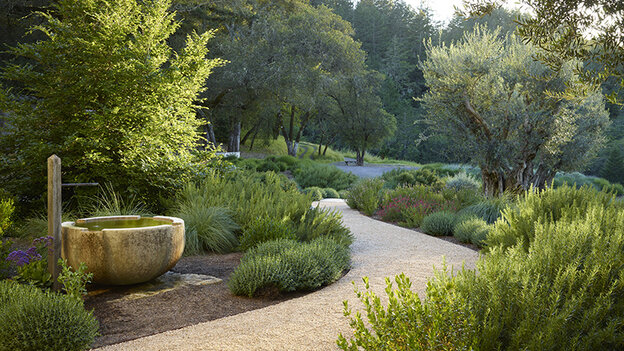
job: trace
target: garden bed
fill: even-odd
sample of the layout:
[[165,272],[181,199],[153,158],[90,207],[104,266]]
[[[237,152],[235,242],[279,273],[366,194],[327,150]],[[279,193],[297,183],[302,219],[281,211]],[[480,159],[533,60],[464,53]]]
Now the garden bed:
[[[100,324],[100,335],[95,342],[94,347],[109,345],[217,319],[268,306],[303,295],[299,293],[281,295],[274,292],[266,292],[262,297],[250,298],[234,296],[227,287],[229,276],[240,263],[241,252],[222,255],[207,255],[183,257],[174,268],[173,272],[209,275],[223,280],[221,282],[202,286],[186,286],[152,296],[131,300],[119,300],[133,287],[115,287],[106,292],[85,298],[85,306],[88,310],[92,309]],[[102,287],[92,286],[88,289],[92,292]]]

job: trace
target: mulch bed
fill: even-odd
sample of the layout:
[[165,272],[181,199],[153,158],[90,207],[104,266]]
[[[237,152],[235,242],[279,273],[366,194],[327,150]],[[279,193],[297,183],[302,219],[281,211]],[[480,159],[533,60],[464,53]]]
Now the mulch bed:
[[[290,294],[286,295],[268,294],[260,298],[246,298],[232,295],[227,286],[228,277],[240,263],[241,252],[223,255],[208,255],[183,257],[172,271],[180,273],[189,273],[209,275],[223,279],[223,282],[202,286],[186,286],[142,299],[114,301],[122,297],[129,287],[115,287],[106,293],[87,297],[84,306],[89,310],[93,309],[94,313],[100,324],[100,335],[93,346],[98,347],[122,342],[229,316],[261,308],[303,295],[304,294]],[[94,286],[88,289],[93,290],[101,288]]]

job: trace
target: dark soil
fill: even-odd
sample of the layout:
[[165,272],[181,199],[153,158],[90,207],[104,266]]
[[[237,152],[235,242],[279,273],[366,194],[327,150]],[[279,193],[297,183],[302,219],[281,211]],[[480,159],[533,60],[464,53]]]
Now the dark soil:
[[[203,274],[221,278],[223,282],[202,286],[187,286],[148,297],[134,300],[114,301],[122,297],[129,287],[115,287],[104,293],[86,298],[85,307],[93,311],[100,324],[100,335],[93,346],[98,347],[130,340],[158,333],[225,317],[275,304],[302,295],[296,294],[282,295],[267,291],[263,296],[251,299],[232,295],[227,286],[229,276],[239,264],[242,254],[234,253],[223,255],[210,255],[187,257],[182,258],[172,270],[179,273],[188,273]],[[97,290],[103,287],[92,286],[89,290]]]

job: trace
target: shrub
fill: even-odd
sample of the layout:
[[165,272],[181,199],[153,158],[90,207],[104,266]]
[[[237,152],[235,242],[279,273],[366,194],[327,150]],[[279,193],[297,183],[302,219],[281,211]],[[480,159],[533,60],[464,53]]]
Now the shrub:
[[474,244],[478,246],[482,246],[487,236],[490,226],[483,220],[479,218],[469,218],[459,222],[455,225],[453,230],[453,234],[456,238],[462,242],[466,243],[470,243]]
[[26,251],[18,250],[13,251],[7,256],[6,260],[11,262],[15,267],[17,271],[15,278],[17,281],[43,288],[51,286],[51,276],[48,271],[47,258],[48,251],[52,244],[53,238],[49,236],[34,239],[31,246]]
[[443,177],[448,177],[453,176],[465,170],[461,166],[453,165],[438,163],[434,163],[430,164],[424,165],[421,169],[435,172],[438,176]]
[[323,199],[323,192],[321,188],[317,187],[308,187],[303,190],[303,192],[311,197],[312,201],[318,201]]
[[277,239],[296,239],[295,232],[289,222],[276,221],[270,218],[259,218],[245,229],[240,239],[240,250],[245,251],[261,243]]
[[350,172],[344,172],[332,165],[328,165],[311,162],[300,163],[300,167],[294,172],[295,179],[299,186],[303,188],[311,187],[332,188],[338,190],[344,190],[350,188],[359,178]]
[[455,212],[457,209],[455,202],[446,200],[443,195],[436,192],[431,188],[426,186],[421,185],[410,187],[400,187],[384,194],[384,198],[380,209],[378,213],[384,221],[398,222],[400,225],[408,227],[420,227],[424,217],[432,213],[440,211],[446,211]]
[[486,199],[475,204],[469,206],[465,208],[460,211],[461,213],[470,214],[482,219],[489,224],[493,224],[499,218],[500,218],[503,210],[512,204],[511,198],[507,195],[503,195],[503,196]]
[[445,187],[456,191],[465,190],[470,190],[477,191],[480,187],[481,183],[471,176],[466,173],[465,171],[461,171],[453,176],[446,178],[445,183]]
[[603,191],[615,194],[616,196],[620,196],[624,195],[624,186],[621,184],[617,183],[613,183],[606,186],[602,189]]
[[66,294],[80,300],[83,296],[87,295],[86,284],[90,283],[94,273],[87,273],[87,266],[83,263],[81,263],[77,270],[68,266],[66,260],[59,259],[59,265],[61,268],[61,272],[59,273],[58,280]]
[[424,217],[422,221],[421,228],[426,234],[437,236],[449,236],[453,234],[453,228],[455,221],[455,214],[450,212],[444,211],[440,211],[428,215]]
[[13,200],[8,198],[4,199],[0,198],[0,237],[2,237],[11,224],[11,216],[15,209]]
[[339,197],[342,199],[347,199],[349,195],[349,191],[347,190],[340,190],[339,192],[338,190]]
[[343,225],[342,218],[342,214],[338,211],[337,211],[317,207],[309,209],[301,219],[296,230],[297,232],[297,238],[301,241],[311,241],[323,237],[331,238],[338,243],[346,247],[350,246],[353,241],[353,237],[349,230]]
[[98,333],[98,323],[92,312],[85,310],[82,301],[71,296],[45,292],[30,286],[21,285],[11,281],[0,281],[0,350],[38,350],[55,350],[62,351],[85,350],[90,347]]
[[288,220],[298,223],[300,219],[310,208],[311,201],[310,197],[300,193],[297,189],[292,187],[284,176],[269,172],[260,174],[255,172],[235,171],[225,175],[211,174],[196,184],[190,183],[184,188],[179,197],[179,202],[196,207],[220,207],[229,209],[234,220],[243,230],[247,228],[258,218],[270,218],[277,221]]
[[323,198],[340,198],[339,192],[332,188],[325,188],[323,189],[322,190],[323,194]]
[[356,350],[358,345],[368,350],[390,349],[395,350],[415,349],[415,345],[424,345],[422,349],[527,350],[618,350],[624,337],[624,331],[621,327],[624,313],[623,286],[621,282],[621,268],[624,264],[624,210],[587,187],[578,190],[567,187],[563,191],[558,189],[528,194],[517,208],[504,210],[504,220],[513,212],[512,221],[499,221],[493,226],[498,230],[504,226],[515,232],[531,231],[530,240],[515,240],[528,245],[509,245],[505,241],[499,246],[490,247],[490,251],[480,258],[474,271],[462,270],[456,274],[445,269],[430,280],[427,286],[427,295],[422,301],[409,291],[409,283],[401,276],[397,278],[398,290],[386,289],[390,299],[387,309],[370,290],[357,294],[365,304],[368,321],[346,309],[345,313],[351,316],[351,324],[355,331],[355,337],[349,342],[341,336],[338,343],[342,348]]
[[197,199],[187,198],[180,202],[176,216],[182,218],[185,223],[185,236],[186,240],[184,253],[187,255],[197,254],[205,251],[209,251],[219,253],[225,253],[233,251],[239,244],[235,232],[240,229],[237,223],[233,220],[231,211],[225,208],[219,207],[211,207],[205,206],[200,202],[192,201]]
[[360,291],[355,287],[355,293],[364,306],[365,318],[358,312],[354,314],[350,308],[348,302],[344,301],[344,315],[350,318],[350,325],[354,330],[354,336],[348,341],[341,333],[336,343],[340,349],[347,351],[353,351],[361,349],[373,351],[380,350],[406,351],[411,350],[472,350],[475,337],[473,317],[469,313],[454,306],[456,302],[447,295],[434,296],[435,286],[427,286],[427,299],[423,302],[413,290],[409,278],[402,274],[394,277],[398,287],[394,290],[391,280],[386,277],[386,292],[389,298],[386,305],[370,288],[368,277],[364,277],[365,291]]
[[469,206],[485,200],[485,198],[480,190],[468,189],[469,188],[463,189],[457,190],[457,191],[450,188],[444,188],[441,192],[444,198],[450,201],[454,201],[457,205],[459,210]]
[[237,167],[240,168],[249,170],[256,171],[261,164],[262,164],[262,160],[250,158],[251,159],[244,159],[240,161],[237,163]]
[[232,274],[228,283],[230,290],[236,295],[254,296],[267,289],[276,289],[281,292],[305,291],[314,290],[331,283],[340,278],[343,271],[349,267],[349,249],[329,238],[319,238],[308,243],[299,243],[295,241],[281,239],[263,243],[248,251],[243,258],[240,264]]
[[441,179],[437,176],[436,172],[428,169],[408,170],[397,168],[383,174],[382,178],[386,183],[386,187],[393,189],[399,186],[406,186],[425,185],[437,189],[441,189],[443,185]]
[[349,191],[346,197],[346,202],[350,207],[361,211],[370,216],[376,211],[379,206],[380,196],[380,192],[384,183],[380,178],[373,178],[371,179],[365,179],[359,182],[353,187]]
[[265,160],[257,167],[257,171],[262,172],[272,171],[273,172],[278,173],[281,171],[279,165],[274,162],[270,160]]
[[489,247],[501,246],[506,249],[519,243],[526,249],[533,239],[535,223],[558,222],[564,215],[581,217],[590,206],[611,206],[615,208],[624,208],[624,204],[614,201],[614,195],[598,191],[589,185],[585,185],[579,189],[566,185],[557,188],[541,191],[535,190],[527,191],[524,197],[518,202],[516,206],[503,212],[503,220],[495,224],[492,231],[485,245]]
[[291,170],[295,170],[298,166],[300,161],[296,158],[292,156],[288,155],[284,155],[276,158],[276,162],[285,164],[286,165],[286,169]]
[[2,280],[9,277],[10,273],[9,269],[10,265],[10,262],[6,260],[7,257],[11,251],[13,243],[11,240],[4,240],[3,242],[0,237],[0,280]]

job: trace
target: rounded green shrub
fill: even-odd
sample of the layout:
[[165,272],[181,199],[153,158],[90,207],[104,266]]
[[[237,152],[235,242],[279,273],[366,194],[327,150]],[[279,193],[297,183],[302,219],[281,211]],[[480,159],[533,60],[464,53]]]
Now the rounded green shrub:
[[474,178],[466,173],[463,171],[459,173],[446,179],[445,187],[456,191],[465,190],[471,190],[475,191],[479,189],[480,185],[479,181]]
[[304,194],[310,194],[311,196],[312,201],[318,201],[323,199],[323,192],[321,188],[317,187],[308,187],[310,188],[306,188],[303,190]]
[[254,296],[266,289],[274,288],[281,292],[305,291],[314,290],[331,283],[340,278],[344,270],[348,269],[350,260],[349,249],[329,238],[319,238],[307,243],[301,243],[291,240],[280,239],[263,243],[249,250],[242,259],[240,264],[232,274],[228,283],[230,290],[236,295]]
[[257,171],[262,172],[266,172],[271,171],[277,173],[281,172],[280,171],[280,167],[274,161],[270,160],[265,160],[257,167]]
[[428,215],[424,217],[422,221],[421,228],[425,233],[436,236],[449,236],[453,234],[453,228],[455,221],[455,214],[451,212],[444,211],[440,211]]
[[489,225],[483,220],[479,218],[469,218],[455,225],[453,234],[456,238],[462,242],[467,243],[472,243],[478,246],[481,246],[486,238],[489,230]]
[[295,232],[289,222],[279,221],[269,218],[258,218],[256,221],[252,222],[250,226],[243,230],[243,233],[239,240],[240,242],[240,249],[245,251],[261,243],[277,239],[295,239],[296,237]]
[[275,163],[278,167],[280,172],[283,172],[287,170],[288,169],[288,165],[286,163],[279,161]]
[[277,158],[276,157],[276,162],[285,164],[289,170],[293,170],[297,167],[299,163],[298,159],[292,156],[288,155],[284,155]]
[[349,191],[347,190],[342,190],[338,191],[338,192],[341,199],[347,199],[347,198],[349,195]]
[[43,351],[47,350],[56,351],[64,351],[85,350],[89,348],[98,334],[98,323],[91,311],[86,311],[81,300],[71,296],[48,292],[44,292],[34,287],[20,284],[10,281],[0,281],[0,351]]
[[325,188],[323,189],[322,190],[323,194],[323,198],[340,198],[339,192],[332,188]]

